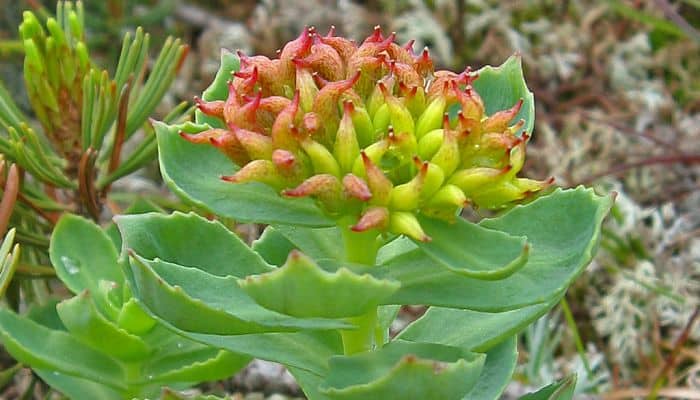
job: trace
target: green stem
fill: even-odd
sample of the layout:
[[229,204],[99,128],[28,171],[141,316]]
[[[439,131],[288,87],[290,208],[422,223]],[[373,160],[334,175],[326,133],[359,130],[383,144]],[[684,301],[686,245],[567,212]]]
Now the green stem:
[[348,318],[347,322],[354,324],[357,328],[353,330],[341,330],[341,336],[343,343],[344,354],[348,355],[371,350],[374,344],[375,332],[375,327],[377,323],[377,309],[375,307],[366,314],[356,317]]
[[[341,232],[345,249],[345,258],[348,262],[373,266],[375,265],[378,248],[377,240],[378,232],[371,230],[367,232],[354,232],[349,229],[347,221],[342,221],[339,225]],[[344,353],[347,355],[371,350],[375,344],[375,336],[377,324],[377,308],[375,307],[366,313],[356,317],[348,318],[347,321],[356,326],[356,329],[340,331],[343,343]]]
[[372,230],[364,232],[355,232],[349,229],[349,227],[342,225],[341,229],[345,250],[345,255],[346,261],[365,265],[374,266],[378,249],[377,241],[378,233]]

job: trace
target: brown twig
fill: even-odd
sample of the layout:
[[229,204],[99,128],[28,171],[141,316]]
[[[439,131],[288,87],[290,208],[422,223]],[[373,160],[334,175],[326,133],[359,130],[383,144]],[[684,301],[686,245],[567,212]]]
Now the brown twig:
[[18,199],[29,207],[46,220],[53,225],[55,225],[62,214],[54,212],[47,212],[37,205],[30,199],[25,195],[19,191],[18,195]]
[[[614,400],[633,399],[648,395],[651,391],[646,388],[629,388],[625,389],[622,389],[607,393],[602,396],[602,400]],[[689,388],[665,388],[660,390],[658,394],[668,398],[692,400],[700,400],[700,391]]]
[[700,154],[677,154],[679,155],[665,156],[658,156],[652,157],[639,161],[615,166],[605,172],[593,175],[578,182],[574,186],[585,184],[588,184],[600,178],[607,176],[614,176],[636,168],[660,164],[700,164]]
[[656,0],[655,2],[659,8],[663,11],[666,16],[690,37],[694,39],[695,41],[700,42],[700,32],[687,22],[673,7],[667,0]]
[[662,140],[650,133],[650,129],[643,132],[636,132],[631,128],[621,123],[616,122],[596,117],[590,112],[586,110],[578,110],[578,113],[587,119],[598,123],[605,124],[624,134],[631,136],[638,136],[648,140],[653,143],[671,150],[675,152],[680,152],[679,148],[672,143]]
[[19,171],[16,165],[12,164],[9,169],[7,179],[4,187],[4,191],[0,203],[0,237],[4,237],[6,231],[9,225],[10,218],[12,214],[19,190],[20,184]]
[[94,164],[98,153],[91,147],[89,147],[82,156],[80,160],[78,173],[79,183],[79,192],[82,204],[83,204],[92,218],[96,221],[98,221],[100,215],[99,204],[97,200],[96,190],[94,184],[94,177],[95,173]]
[[693,312],[687,322],[683,330],[674,343],[672,351],[666,359],[663,367],[659,372],[655,379],[652,382],[651,392],[648,398],[651,400],[655,400],[660,389],[664,379],[669,373],[674,366],[680,349],[688,340],[693,325],[700,314],[700,306],[696,306]]
[[[132,85],[133,75],[131,75],[128,79],[123,88],[120,97],[118,108],[117,122],[116,127],[112,151],[108,168],[108,172],[111,173],[115,171],[119,165],[121,152],[126,135],[126,126],[128,110],[128,104]],[[108,187],[104,190],[108,192]]]

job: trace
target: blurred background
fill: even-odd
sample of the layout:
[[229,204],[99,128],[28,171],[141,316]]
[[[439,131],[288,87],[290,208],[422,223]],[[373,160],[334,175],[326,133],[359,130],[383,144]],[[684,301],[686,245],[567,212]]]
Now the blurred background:
[[[209,84],[218,68],[220,48],[272,56],[283,43],[297,36],[305,25],[315,25],[321,33],[334,24],[341,35],[362,41],[376,25],[397,33],[400,42],[416,39],[416,49],[428,46],[439,67],[461,71],[467,66],[498,65],[515,52],[522,55],[527,83],[535,95],[537,119],[524,176],[541,179],[553,176],[559,186],[593,185],[601,192],[617,191],[617,204],[606,222],[599,255],[567,294],[568,309],[558,309],[531,326],[521,340],[521,363],[509,392],[516,395],[572,372],[578,373],[577,398],[631,399],[648,397],[654,387],[662,398],[700,399],[700,324],[697,320],[700,294],[700,0],[525,0],[521,1],[469,0],[338,1],[322,0],[264,1],[235,0],[85,0],[88,47],[101,65],[116,65],[122,35],[140,25],[153,35],[151,43],[160,44],[168,34],[178,36],[191,46],[189,55],[158,112],[163,116],[182,100],[190,101]],[[49,13],[55,8],[55,1],[23,0],[0,0],[0,76],[25,112],[30,112],[22,77],[22,47],[16,36],[23,9]],[[245,398],[260,398],[273,392],[300,395],[290,378],[274,366],[259,362],[229,382],[218,383],[233,390],[259,392]],[[166,192],[153,165],[119,183],[141,191]],[[394,330],[423,313],[419,307],[403,309]]]

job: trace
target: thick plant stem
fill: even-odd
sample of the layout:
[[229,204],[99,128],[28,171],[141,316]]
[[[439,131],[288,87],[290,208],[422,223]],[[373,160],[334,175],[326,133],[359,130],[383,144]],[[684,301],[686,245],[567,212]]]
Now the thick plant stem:
[[[375,307],[364,314],[356,317],[348,318],[347,321],[357,326],[355,330],[341,330],[344,352],[347,355],[371,350],[375,343],[375,335],[377,320],[377,308]],[[366,232],[354,232],[347,227],[347,225],[340,223],[340,227],[342,234],[345,250],[345,255],[346,261],[358,264],[362,264],[370,266],[374,266],[378,249],[377,241],[378,233],[373,230]]]
[[375,307],[366,314],[356,317],[348,318],[347,321],[357,326],[356,330],[341,330],[341,336],[343,343],[344,354],[348,355],[371,350],[374,344],[375,328],[377,321],[377,309]]
[[372,230],[364,232],[355,232],[344,226],[340,226],[344,243],[346,261],[361,264],[372,266],[375,264],[378,249],[377,240],[378,233],[376,231]]

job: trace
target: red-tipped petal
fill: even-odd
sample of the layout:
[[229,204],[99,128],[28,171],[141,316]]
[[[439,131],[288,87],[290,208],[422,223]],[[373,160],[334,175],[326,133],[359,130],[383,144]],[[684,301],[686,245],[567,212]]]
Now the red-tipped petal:
[[363,179],[356,176],[352,174],[348,174],[343,177],[342,183],[346,193],[349,197],[357,199],[363,201],[368,201],[372,198],[372,194],[367,184]]
[[237,171],[234,175],[226,176],[222,176],[221,179],[227,182],[236,183],[259,182],[267,184],[277,188],[281,187],[285,184],[283,180],[276,170],[272,162],[268,160],[253,160]]
[[196,104],[198,109],[203,113],[207,115],[216,117],[223,118],[223,114],[224,106],[225,102],[220,100],[214,101],[205,101],[198,97],[195,97],[194,100]]
[[273,149],[272,138],[263,134],[245,129],[232,126],[232,130],[235,136],[246,151],[251,159],[265,159],[269,160],[271,157]]
[[352,231],[359,232],[363,232],[372,229],[377,229],[382,230],[386,229],[389,223],[389,210],[385,207],[369,207],[361,216],[357,223],[351,228]]
[[295,188],[291,189],[286,189],[281,193],[285,196],[290,197],[296,197],[319,196],[323,195],[327,196],[332,195],[338,196],[342,190],[341,182],[335,176],[328,174],[318,174],[307,179]]
[[507,110],[497,112],[489,117],[483,122],[482,126],[483,132],[487,133],[492,132],[502,132],[506,130],[510,122],[519,112],[523,104],[523,99],[520,99],[514,106]]
[[272,152],[272,161],[279,169],[284,170],[291,170],[296,163],[296,158],[292,152],[282,149],[278,149]]
[[363,44],[366,43],[375,43],[382,42],[384,39],[380,25],[376,25],[373,30],[373,33],[364,40]]

